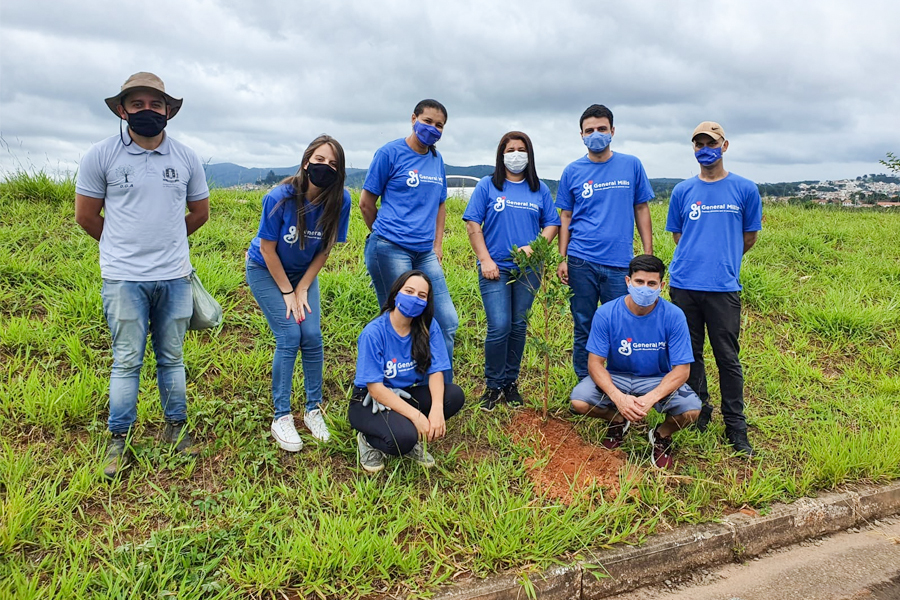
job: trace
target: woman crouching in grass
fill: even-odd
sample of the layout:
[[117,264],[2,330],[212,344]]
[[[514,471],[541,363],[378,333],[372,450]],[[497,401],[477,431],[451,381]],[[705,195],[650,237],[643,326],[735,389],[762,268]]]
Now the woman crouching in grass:
[[408,456],[425,467],[432,467],[435,461],[420,442],[442,438],[446,431],[446,420],[459,412],[464,402],[464,393],[458,385],[444,382],[443,372],[451,367],[440,326],[434,316],[434,294],[430,279],[423,271],[409,270],[398,277],[389,291],[381,313],[365,327],[359,338],[355,387],[347,416],[352,427],[358,431],[357,439],[361,465],[366,471],[374,473],[384,469],[384,455]]
[[302,448],[302,441],[296,430],[291,409],[292,380],[298,351],[302,352],[302,364],[306,397],[304,422],[316,440],[329,441],[330,434],[321,412],[323,368],[323,347],[320,323],[320,296],[317,276],[325,263],[335,242],[346,242],[351,204],[350,193],[343,188],[345,176],[345,159],[342,147],[333,137],[322,135],[313,140],[304,153],[298,173],[284,180],[264,197],[262,215],[257,236],[251,241],[246,264],[246,279],[275,336],[276,344],[272,369],[272,390],[275,414],[270,431],[281,448],[294,453]]

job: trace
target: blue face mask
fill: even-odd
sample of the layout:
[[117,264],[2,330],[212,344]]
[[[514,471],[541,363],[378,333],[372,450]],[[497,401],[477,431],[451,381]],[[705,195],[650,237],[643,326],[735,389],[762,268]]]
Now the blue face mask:
[[591,152],[599,154],[607,148],[611,142],[612,138],[612,134],[595,131],[587,136],[583,136],[583,142]]
[[628,285],[627,287],[629,295],[638,306],[645,307],[651,306],[659,297],[661,292],[660,288],[655,289],[645,286],[636,286]]
[[427,305],[427,301],[416,296],[408,294],[402,292],[398,292],[395,298],[395,304],[400,313],[407,317],[412,318],[420,316],[423,312]]
[[441,137],[442,133],[435,127],[416,120],[413,125],[413,129],[418,139],[423,145],[428,146],[434,145]]
[[721,146],[717,148],[713,148],[705,147],[695,152],[695,156],[699,164],[706,166],[711,165],[718,161],[722,158],[722,148]]

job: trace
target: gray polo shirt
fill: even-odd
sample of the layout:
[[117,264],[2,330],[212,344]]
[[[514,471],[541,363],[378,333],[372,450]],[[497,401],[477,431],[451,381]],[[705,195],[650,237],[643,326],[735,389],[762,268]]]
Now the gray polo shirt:
[[166,135],[158,149],[148,151],[133,143],[126,147],[117,134],[92,146],[79,165],[76,184],[77,194],[104,199],[104,224],[99,246],[101,274],[104,279],[135,281],[166,281],[186,276],[191,273],[185,219],[186,203],[208,199],[209,191],[202,163],[196,152]]

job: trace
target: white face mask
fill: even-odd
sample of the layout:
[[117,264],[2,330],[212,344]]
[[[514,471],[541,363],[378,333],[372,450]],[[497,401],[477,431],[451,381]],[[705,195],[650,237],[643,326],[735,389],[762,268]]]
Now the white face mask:
[[504,154],[504,164],[508,171],[514,174],[518,174],[524,171],[528,163],[528,156],[526,152],[510,152]]

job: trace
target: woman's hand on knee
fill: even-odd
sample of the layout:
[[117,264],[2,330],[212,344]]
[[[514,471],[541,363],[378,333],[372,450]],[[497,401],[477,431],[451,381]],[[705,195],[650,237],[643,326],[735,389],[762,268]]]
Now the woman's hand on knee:
[[420,438],[425,439],[429,439],[429,434],[431,427],[429,419],[421,412],[417,412],[413,421]]
[[441,438],[446,434],[446,421],[443,414],[436,414],[433,410],[428,418],[430,426],[428,434],[428,440],[431,441]]

